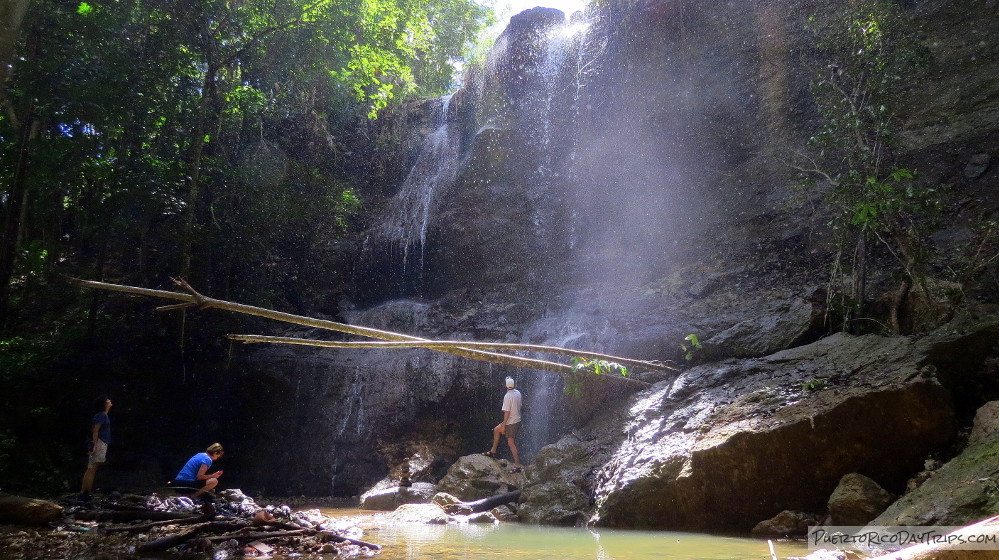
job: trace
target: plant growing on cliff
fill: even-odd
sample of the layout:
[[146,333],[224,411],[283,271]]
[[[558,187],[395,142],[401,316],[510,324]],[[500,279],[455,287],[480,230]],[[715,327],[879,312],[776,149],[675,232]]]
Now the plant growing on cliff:
[[605,360],[580,357],[573,357],[571,366],[572,368],[572,373],[566,377],[566,385],[564,390],[565,394],[580,397],[582,393],[582,388],[590,374],[601,375],[612,372],[616,372],[623,376],[627,376],[628,372],[628,368],[621,364]]
[[926,257],[923,240],[934,223],[932,218],[940,206],[938,190],[917,180],[916,171],[902,165],[897,155],[901,100],[907,85],[915,80],[928,60],[927,50],[917,41],[917,28],[899,6],[889,0],[868,0],[835,5],[809,19],[815,46],[811,91],[819,118],[817,128],[808,143],[809,153],[797,154],[792,164],[806,181],[823,181],[828,185],[827,200],[833,207],[829,224],[836,236],[837,246],[829,292],[843,312],[843,329],[848,331],[851,319],[865,313],[868,260],[874,247],[880,245],[900,263],[903,277],[892,311],[892,329],[899,332],[898,309],[911,286],[924,284]]
[[699,340],[698,335],[691,333],[684,338],[684,342],[680,344],[681,351],[684,352],[684,359],[689,362],[693,362],[698,355],[703,349],[703,347]]

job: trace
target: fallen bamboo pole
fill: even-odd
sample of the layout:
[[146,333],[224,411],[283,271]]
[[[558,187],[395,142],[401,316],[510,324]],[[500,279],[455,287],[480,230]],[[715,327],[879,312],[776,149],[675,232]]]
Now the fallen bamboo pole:
[[352,342],[332,341],[259,335],[229,334],[228,339],[249,343],[270,343],[339,348],[424,348],[438,350],[453,348],[463,348],[489,350],[527,351],[575,356],[593,360],[604,360],[626,366],[642,368],[649,370],[667,372],[678,372],[678,369],[664,364],[609,355],[551,346],[511,343],[447,341],[410,342],[408,341]]
[[[430,343],[434,341],[394,332],[352,325],[281,312],[259,307],[210,298],[201,294],[183,280],[174,279],[174,282],[188,293],[166,291],[72,278],[69,280],[79,286],[180,301],[184,303],[159,307],[157,311],[166,311],[193,308],[207,309],[214,308],[305,326],[357,335],[387,341]],[[544,370],[562,374],[577,373],[573,367],[555,362],[471,349],[463,346],[436,348],[434,350],[467,358],[513,366]],[[647,387],[647,383],[632,378],[621,376],[610,376]],[[578,355],[587,355],[584,351]]]

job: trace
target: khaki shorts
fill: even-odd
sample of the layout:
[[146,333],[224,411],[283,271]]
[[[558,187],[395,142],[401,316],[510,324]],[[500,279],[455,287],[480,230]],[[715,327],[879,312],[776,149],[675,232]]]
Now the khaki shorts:
[[92,454],[88,457],[88,465],[91,465],[106,462],[106,455],[108,447],[108,444],[99,439],[98,439]]
[[521,424],[520,422],[510,424],[505,425],[505,436],[509,439],[514,439],[519,431]]

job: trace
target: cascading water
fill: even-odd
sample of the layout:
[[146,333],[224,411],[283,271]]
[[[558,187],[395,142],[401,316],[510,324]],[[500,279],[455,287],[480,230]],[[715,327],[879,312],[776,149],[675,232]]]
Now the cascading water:
[[338,440],[344,438],[348,428],[352,428],[355,436],[361,435],[366,428],[366,414],[364,396],[364,379],[360,369],[356,369],[354,377],[350,387],[349,393],[341,404],[346,408],[342,416],[336,434]]
[[[556,197],[554,191],[562,178],[563,155],[568,147],[570,154],[574,135],[563,119],[559,119],[556,108],[578,100],[580,74],[578,70],[579,54],[589,26],[583,22],[553,27],[545,36],[544,55],[537,69],[541,87],[530,98],[537,111],[539,164],[534,175],[532,190],[538,200],[532,205],[533,211],[532,221],[536,231],[548,235],[538,235],[538,240],[545,245],[541,250],[549,250],[559,243],[571,244],[571,240],[559,239],[564,233],[544,226],[545,222],[551,221],[551,210],[545,199]],[[525,396],[525,413],[529,414],[530,429],[525,431],[523,446],[527,455],[532,455],[543,446],[556,440],[564,429],[565,408],[563,391],[564,380],[560,375],[542,371]],[[554,318],[549,316],[541,318],[525,332],[525,341],[570,348],[587,336],[582,328],[576,328],[563,317]],[[560,148],[557,153],[553,148],[553,142]]]
[[[565,219],[572,209],[566,195],[581,87],[583,52],[589,26],[585,23],[566,23],[562,13],[539,7],[500,37],[477,75],[451,106],[452,95],[441,98],[434,107],[432,130],[425,136],[405,180],[367,236],[365,252],[375,270],[366,277],[390,286],[373,299],[378,305],[350,317],[367,325],[379,318],[393,318],[382,328],[401,327],[403,332],[444,332],[446,337],[475,337],[487,331],[486,340],[512,336],[527,342],[592,349],[584,332],[593,325],[583,319],[567,322],[558,310],[534,325],[499,319],[512,330],[429,323],[415,316],[401,321],[398,309],[426,314],[428,302],[403,299],[413,296],[431,298],[437,282],[462,272],[455,263],[484,267],[473,281],[495,271],[493,262],[502,262],[539,280],[526,280],[540,293],[551,295],[562,289],[549,273],[563,269],[556,259],[533,267],[534,258],[562,254],[572,245]],[[526,372],[515,374],[525,397],[525,425],[520,449],[528,462],[542,446],[553,442],[569,428],[563,378],[555,373]],[[496,395],[483,391],[487,411],[492,412]],[[495,231],[501,241],[494,248],[484,249]],[[465,165],[474,165],[473,180],[467,181]],[[412,362],[426,376],[434,368]],[[525,267],[512,264],[521,257],[529,262]],[[467,245],[468,234],[477,234]],[[574,332],[564,331],[569,323]]]
[[390,268],[397,271],[402,285],[401,293],[406,295],[419,294],[423,281],[427,230],[433,209],[439,197],[444,195],[454,180],[458,169],[460,138],[451,125],[448,116],[452,93],[437,100],[434,111],[433,130],[424,138],[415,161],[396,196],[388,202],[379,223],[366,241],[367,250],[375,254],[374,260],[388,260]]

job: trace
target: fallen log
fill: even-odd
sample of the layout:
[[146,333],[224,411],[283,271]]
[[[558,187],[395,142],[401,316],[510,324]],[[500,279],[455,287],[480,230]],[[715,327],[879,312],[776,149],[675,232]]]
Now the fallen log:
[[208,542],[215,543],[222,542],[234,539],[241,542],[244,541],[264,540],[294,536],[313,535],[318,532],[314,529],[297,529],[295,530],[269,531],[245,532],[241,531],[232,532],[207,538]]
[[64,509],[57,504],[44,500],[29,498],[8,494],[0,494],[0,523],[10,523],[30,525],[41,525],[55,520],[62,516]]
[[380,545],[337,535],[333,535],[335,542],[345,542],[354,545],[367,548],[371,550],[380,551],[383,547]]
[[601,360],[647,370],[674,373],[680,371],[679,369],[662,363],[639,360],[592,352],[581,351],[545,345],[509,343],[450,341],[389,341],[367,342],[347,342],[260,335],[228,334],[227,338],[247,343],[272,343],[349,349],[354,348],[374,348],[378,349],[399,348],[423,348],[442,351],[452,348],[463,348],[477,350],[490,350],[523,351],[558,354],[593,360]]
[[206,526],[210,525],[210,523],[204,523],[192,527],[187,530],[180,533],[166,536],[141,544],[136,548],[137,552],[161,552],[182,544],[198,536]]
[[119,527],[113,527],[103,528],[102,531],[107,533],[124,532],[144,532],[157,527],[175,525],[185,525],[208,521],[212,519],[213,515],[202,515],[200,516],[193,516],[187,519],[166,520],[156,521],[144,524]]
[[470,502],[462,502],[462,504],[470,508],[472,513],[490,510],[495,507],[519,500],[521,494],[521,490],[517,490],[497,495]]
[[150,510],[97,510],[95,511],[82,511],[74,513],[72,517],[78,520],[120,523],[143,520],[149,521],[182,520],[202,517],[199,515],[194,515],[187,513],[174,512]]
[[209,537],[205,540],[212,543],[224,542],[230,540],[236,540],[240,542],[249,541],[267,541],[294,536],[313,535],[320,535],[328,541],[347,543],[377,551],[382,549],[381,545],[342,536],[335,533],[308,528],[300,528],[278,531],[262,531],[250,532],[240,531]]
[[457,502],[441,506],[450,515],[466,515],[490,510],[495,507],[519,500],[521,494],[521,490],[517,490],[469,502]]
[[[405,342],[430,343],[434,341],[404,334],[301,316],[248,305],[210,298],[201,294],[183,280],[173,280],[188,293],[173,292],[71,278],[70,281],[80,286],[174,300],[185,302],[176,305],[162,306],[156,310],[163,311],[197,308],[215,308],[300,325],[346,333],[380,340]],[[473,359],[506,365],[544,370],[564,374],[578,373],[577,369],[571,366],[550,361],[472,349],[464,346],[443,345],[432,350]],[[611,378],[623,380],[643,386],[649,386],[645,382],[629,377],[611,375]],[[570,355],[588,358],[598,354],[562,349]],[[662,369],[662,364],[655,364],[649,369]]]

